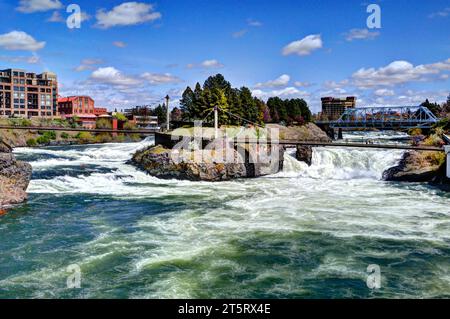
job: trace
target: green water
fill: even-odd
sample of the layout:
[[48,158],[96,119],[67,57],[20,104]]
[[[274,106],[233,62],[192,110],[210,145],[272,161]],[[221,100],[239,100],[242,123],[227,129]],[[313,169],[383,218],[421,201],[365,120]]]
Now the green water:
[[[152,141],[139,143],[16,150],[17,156],[33,165],[34,174],[29,190],[30,198],[28,203],[14,208],[0,218],[0,298],[230,298],[405,298],[450,297],[450,195],[434,188],[419,184],[396,184],[379,181],[382,171],[400,159],[401,152],[369,150],[315,149],[312,168],[296,161],[287,155],[284,172],[264,178],[216,183],[157,180],[125,164],[131,153]],[[373,290],[367,287],[367,267],[371,264],[379,265],[381,270],[381,288]],[[68,265],[77,264],[81,270],[81,289],[67,289]]]

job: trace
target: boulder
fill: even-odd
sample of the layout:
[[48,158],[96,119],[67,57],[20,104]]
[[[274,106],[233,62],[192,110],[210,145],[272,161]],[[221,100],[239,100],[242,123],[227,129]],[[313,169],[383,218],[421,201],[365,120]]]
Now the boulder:
[[11,152],[10,148],[0,146],[0,207],[24,202],[27,198],[26,190],[29,184],[31,177],[32,169],[30,164],[16,160],[14,156]]
[[[242,148],[238,150],[227,148],[227,146],[221,147],[215,144],[215,147],[201,150],[171,150],[158,145],[136,152],[129,163],[139,168],[144,170],[151,175],[163,179],[176,179],[198,181],[225,181],[240,178],[255,177],[273,174],[279,172],[283,165],[283,152],[280,147],[276,149],[277,155],[272,157],[269,152],[268,157],[262,159],[257,157],[261,154],[265,154],[260,148],[256,149],[246,149]],[[218,160],[222,157],[227,160]]]
[[383,180],[388,181],[415,182],[430,182],[437,177],[439,169],[439,165],[424,165],[420,163],[420,154],[415,151],[405,153],[397,166],[390,168],[383,172]]
[[298,161],[302,161],[306,163],[309,166],[311,166],[312,162],[312,157],[313,151],[311,146],[306,146],[298,145],[296,151],[296,158]]

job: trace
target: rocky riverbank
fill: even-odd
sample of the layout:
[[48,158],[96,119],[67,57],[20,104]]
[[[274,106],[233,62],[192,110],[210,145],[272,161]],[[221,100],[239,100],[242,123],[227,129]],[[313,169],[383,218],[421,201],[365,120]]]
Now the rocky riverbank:
[[8,145],[1,141],[0,142],[0,208],[6,206],[17,204],[24,202],[27,198],[26,190],[30,182],[32,171],[31,165],[25,162],[17,161],[12,153],[12,148]]
[[432,152],[424,152],[410,151],[405,153],[397,166],[387,169],[383,174],[383,180],[387,181],[408,182],[425,182],[445,187],[447,189],[450,184],[450,180],[446,176],[446,162],[440,158],[446,156],[442,153],[434,154],[429,154]]

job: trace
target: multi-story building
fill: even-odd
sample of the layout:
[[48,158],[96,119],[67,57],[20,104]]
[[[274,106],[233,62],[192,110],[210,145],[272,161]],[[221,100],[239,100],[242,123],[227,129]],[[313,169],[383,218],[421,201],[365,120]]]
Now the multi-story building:
[[97,115],[96,117],[95,112],[95,102],[91,97],[87,96],[72,96],[68,97],[62,97],[58,98],[58,111],[62,118],[69,119],[75,117],[80,124],[84,127],[89,128],[95,128]]
[[57,102],[58,89],[57,78],[55,74],[50,72],[45,72],[41,74],[30,73],[20,69],[7,69],[5,70],[0,70],[0,116],[7,117],[13,116],[29,118],[34,117],[45,117],[49,118],[58,115]]
[[95,107],[94,110],[94,114],[97,116],[106,115],[108,112],[107,108],[99,107]]
[[355,108],[356,104],[356,97],[351,96],[344,99],[331,97],[325,97],[321,98],[322,104],[322,110],[321,117],[326,120],[333,121],[338,120],[343,113],[344,113],[346,109],[351,108]]

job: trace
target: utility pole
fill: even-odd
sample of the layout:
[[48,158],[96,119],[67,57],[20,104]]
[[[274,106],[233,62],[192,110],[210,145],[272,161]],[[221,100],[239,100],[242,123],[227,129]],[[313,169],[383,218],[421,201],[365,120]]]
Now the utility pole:
[[166,99],[167,117],[166,119],[167,125],[167,131],[171,130],[170,129],[170,118],[169,103],[170,97],[168,95],[164,98]]
[[219,136],[218,127],[218,107],[216,106],[214,106],[214,122],[215,134],[215,138],[216,140]]

